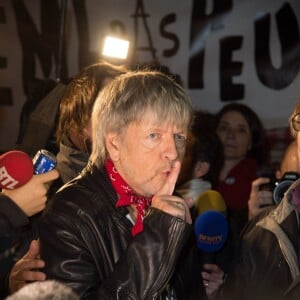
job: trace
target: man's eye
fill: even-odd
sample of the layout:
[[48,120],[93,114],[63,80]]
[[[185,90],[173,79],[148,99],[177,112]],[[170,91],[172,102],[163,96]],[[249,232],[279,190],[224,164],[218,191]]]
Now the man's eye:
[[183,143],[186,139],[187,138],[183,135],[179,134],[175,134],[174,136],[177,141],[183,141]]
[[158,135],[157,133],[150,133],[149,136],[151,139],[157,139]]

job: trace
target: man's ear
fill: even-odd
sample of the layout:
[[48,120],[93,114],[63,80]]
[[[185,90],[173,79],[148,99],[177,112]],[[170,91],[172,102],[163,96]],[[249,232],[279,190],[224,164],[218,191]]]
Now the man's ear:
[[115,133],[108,133],[105,139],[106,147],[110,157],[114,162],[119,160],[119,135],[118,135]]
[[197,178],[202,178],[203,176],[207,174],[210,168],[210,164],[208,162],[198,161],[195,166],[194,171],[194,176]]

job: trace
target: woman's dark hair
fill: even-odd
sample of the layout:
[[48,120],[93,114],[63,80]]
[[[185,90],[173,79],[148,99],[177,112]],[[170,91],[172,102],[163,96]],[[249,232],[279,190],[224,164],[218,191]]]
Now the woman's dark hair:
[[211,113],[205,111],[197,110],[193,113],[192,125],[191,126],[191,131],[195,138],[195,141],[193,145],[193,153],[192,155],[195,165],[197,161],[208,162],[210,165],[209,171],[201,178],[211,182],[213,188],[215,188],[218,182],[219,178],[219,174],[223,166],[224,159],[223,148],[222,142],[220,140],[214,129],[215,123],[215,116]]
[[247,157],[252,158],[256,160],[259,166],[264,166],[269,164],[269,146],[267,143],[266,132],[264,127],[259,117],[251,108],[244,104],[236,103],[231,103],[224,106],[216,115],[216,129],[220,121],[220,120],[225,113],[233,111],[240,113],[246,120],[249,126],[251,134],[252,142],[251,147],[247,153]]
[[70,134],[71,132],[75,132],[82,134],[83,129],[91,118],[92,111],[94,103],[99,93],[106,84],[108,80],[110,80],[126,72],[125,66],[117,66],[101,60],[100,62],[90,65],[82,69],[71,81],[68,85],[60,103],[60,107],[58,124],[56,132],[56,139],[58,146],[64,136]]

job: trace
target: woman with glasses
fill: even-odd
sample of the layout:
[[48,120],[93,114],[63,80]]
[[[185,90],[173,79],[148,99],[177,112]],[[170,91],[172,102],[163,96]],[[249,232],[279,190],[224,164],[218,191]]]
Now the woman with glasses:
[[[290,300],[299,299],[300,295],[300,179],[298,179],[288,188],[279,204],[266,208],[258,215],[250,221],[243,232],[237,253],[236,261],[225,282],[222,292],[222,300],[236,299],[243,300],[270,300]],[[298,159],[300,154],[300,100],[295,108],[289,121],[292,133],[295,137],[298,151]]]

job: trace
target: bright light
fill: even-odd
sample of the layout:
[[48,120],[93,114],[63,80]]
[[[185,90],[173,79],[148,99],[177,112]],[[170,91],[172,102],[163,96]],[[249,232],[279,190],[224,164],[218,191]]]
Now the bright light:
[[122,59],[126,59],[127,57],[129,46],[129,41],[120,39],[118,38],[110,37],[106,37],[104,43],[103,51],[102,54],[106,56],[118,58]]

